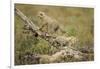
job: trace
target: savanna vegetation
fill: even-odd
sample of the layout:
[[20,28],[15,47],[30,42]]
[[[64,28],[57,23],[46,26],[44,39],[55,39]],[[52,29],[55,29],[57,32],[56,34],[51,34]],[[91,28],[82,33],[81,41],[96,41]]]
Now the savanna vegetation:
[[[37,17],[37,13],[40,11],[42,11],[46,13],[46,14],[52,18],[57,20],[59,24],[63,29],[66,33],[62,34],[60,34],[60,36],[64,36],[63,35],[67,37],[73,36],[77,38],[78,38],[78,44],[73,46],[75,48],[83,53],[85,53],[87,55],[85,59],[83,60],[78,60],[79,61],[93,61],[94,59],[94,27],[94,10],[93,8],[89,8],[73,7],[56,6],[39,5],[35,5],[21,4],[15,4],[15,7],[19,9],[31,20],[32,20],[39,28],[42,24]],[[22,20],[15,14],[14,18],[15,20],[15,33],[14,31],[15,37],[15,65],[21,65],[30,64],[34,64],[47,63],[45,59],[44,62],[40,62],[38,59],[40,58],[34,58],[34,55],[38,54],[45,55],[49,54],[50,55],[55,53],[59,50],[55,47],[50,47],[50,45],[46,40],[39,37],[37,37],[33,36],[32,32],[28,30],[25,30],[24,27],[23,20]],[[58,59],[60,60],[56,62],[76,62],[77,60],[71,57],[66,57],[68,58]]]

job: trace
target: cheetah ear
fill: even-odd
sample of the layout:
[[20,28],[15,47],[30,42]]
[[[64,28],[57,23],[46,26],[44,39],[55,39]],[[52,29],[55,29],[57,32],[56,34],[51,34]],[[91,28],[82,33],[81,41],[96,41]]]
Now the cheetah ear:
[[42,11],[37,12],[41,15],[42,14],[46,14]]

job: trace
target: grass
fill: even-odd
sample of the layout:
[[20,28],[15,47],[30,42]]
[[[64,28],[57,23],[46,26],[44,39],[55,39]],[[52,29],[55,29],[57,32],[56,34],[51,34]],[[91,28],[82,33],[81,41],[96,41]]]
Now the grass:
[[[71,7],[65,7],[49,6],[34,5],[20,4],[15,4],[15,8],[16,7],[22,11],[26,16],[30,18],[30,17],[32,18],[36,17],[36,15],[38,11],[42,11],[44,12],[51,17],[58,20],[59,23],[67,33],[68,36],[74,36],[78,38],[79,40],[79,45],[76,47],[80,48],[84,47],[93,48],[94,34],[94,9],[92,8],[87,8]],[[52,47],[51,49],[50,46],[47,41],[46,41],[43,39],[34,37],[31,32],[29,36],[29,34],[25,34],[23,33],[24,29],[23,30],[24,25],[22,20],[15,14],[15,65],[26,64],[33,64],[30,62],[31,63],[27,63],[27,61],[24,61],[23,55],[24,57],[27,52],[39,54],[50,54],[51,52],[53,53],[57,51],[57,49]],[[88,56],[88,61],[93,60],[93,56]],[[34,23],[39,26],[41,25],[41,24],[37,22]],[[67,62],[70,58],[67,58],[69,59],[66,59]],[[93,55],[93,52],[92,53]]]

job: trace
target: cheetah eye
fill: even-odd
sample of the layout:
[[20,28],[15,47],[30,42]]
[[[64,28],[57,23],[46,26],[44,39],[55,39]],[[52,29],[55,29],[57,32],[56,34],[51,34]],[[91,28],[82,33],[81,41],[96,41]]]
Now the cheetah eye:
[[43,16],[42,12],[40,15],[41,16]]

